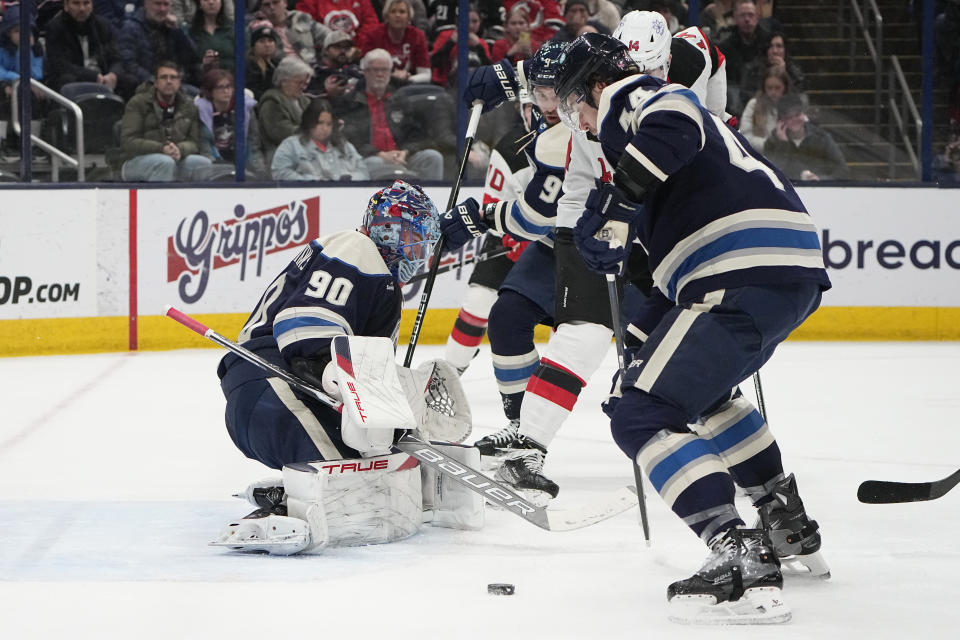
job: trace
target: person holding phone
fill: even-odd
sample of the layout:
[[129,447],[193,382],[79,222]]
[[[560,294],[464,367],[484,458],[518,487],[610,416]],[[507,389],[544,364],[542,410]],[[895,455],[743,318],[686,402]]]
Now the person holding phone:
[[507,58],[512,64],[531,57],[540,46],[541,42],[533,37],[526,6],[518,4],[511,9],[506,22],[504,38],[495,41],[492,50],[492,59],[497,61]]

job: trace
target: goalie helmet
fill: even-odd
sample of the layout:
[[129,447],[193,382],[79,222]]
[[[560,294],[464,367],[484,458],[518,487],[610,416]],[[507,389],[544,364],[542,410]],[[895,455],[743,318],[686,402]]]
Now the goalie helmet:
[[554,84],[559,103],[559,110],[562,121],[575,132],[580,132],[580,128],[576,120],[576,104],[582,102],[596,108],[592,96],[593,85],[597,82],[611,83],[633,74],[639,73],[638,67],[630,56],[626,45],[613,37],[598,33],[585,33],[570,43],[561,56]]
[[398,179],[389,187],[383,188],[371,196],[364,215],[362,231],[373,240],[391,273],[402,283],[407,282],[428,259],[434,245],[440,236],[437,207],[420,187]]
[[626,14],[622,19],[613,35],[627,46],[630,55],[642,72],[665,79],[669,68],[672,37],[664,17],[659,12],[634,10]]

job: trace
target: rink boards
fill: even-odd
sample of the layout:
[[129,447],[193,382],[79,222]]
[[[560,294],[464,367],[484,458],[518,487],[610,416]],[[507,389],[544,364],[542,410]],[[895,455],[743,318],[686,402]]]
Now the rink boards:
[[[233,338],[267,285],[311,238],[357,226],[372,187],[313,188],[16,189],[4,189],[0,210],[0,355],[160,349],[206,346],[203,340],[162,316],[164,306],[171,303]],[[822,308],[794,335],[793,339],[834,340],[958,340],[960,331],[960,191],[925,188],[820,187],[799,189],[820,230],[826,265],[835,287],[825,295]],[[439,277],[421,337],[423,343],[442,343],[450,331],[471,270],[469,266]],[[421,294],[420,286],[406,287],[401,344],[405,343]],[[443,259],[447,262],[474,255],[480,243],[475,242]],[[449,188],[426,188],[441,208],[449,197]],[[460,197],[479,197],[480,188],[467,188]]]

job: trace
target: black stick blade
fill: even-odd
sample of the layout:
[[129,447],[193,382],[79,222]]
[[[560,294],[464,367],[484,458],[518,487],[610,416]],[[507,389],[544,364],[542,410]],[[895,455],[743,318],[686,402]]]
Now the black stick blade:
[[858,489],[857,497],[860,502],[870,504],[882,504],[910,502],[931,500],[941,497],[960,482],[960,470],[942,480],[920,483],[903,483],[899,482],[870,480],[863,482]]

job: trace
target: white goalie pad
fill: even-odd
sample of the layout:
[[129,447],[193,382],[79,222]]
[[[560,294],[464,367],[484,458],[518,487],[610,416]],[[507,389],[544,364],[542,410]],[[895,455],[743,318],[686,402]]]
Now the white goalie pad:
[[408,403],[397,374],[392,341],[388,338],[337,336],[332,341],[333,362],[336,366],[335,375],[343,403],[341,434],[345,443],[365,456],[383,455],[391,449],[395,429],[415,429],[418,423]]
[[[480,530],[484,525],[484,500],[483,496],[464,487],[454,479],[444,475],[428,465],[421,465],[423,509],[424,521],[436,526],[465,530]],[[453,459],[475,468],[480,467],[480,452],[476,447],[466,446],[433,444],[441,452]]]
[[419,463],[407,454],[399,453],[378,457],[293,464],[282,468],[288,516],[306,521],[310,528],[311,540],[306,552],[317,552],[328,546],[357,546],[388,543],[406,538],[418,532],[422,522],[422,499]]
[[397,367],[398,376],[418,425],[419,437],[425,440],[453,443],[462,443],[472,432],[472,417],[468,401],[462,387],[458,374],[451,364],[445,360],[438,359],[425,362],[415,369]]

